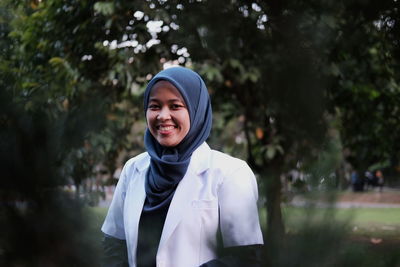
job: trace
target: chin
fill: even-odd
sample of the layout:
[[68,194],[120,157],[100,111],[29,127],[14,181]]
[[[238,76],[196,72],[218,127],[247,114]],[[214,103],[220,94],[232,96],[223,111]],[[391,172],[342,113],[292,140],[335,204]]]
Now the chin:
[[175,142],[163,140],[158,140],[158,141],[160,144],[161,145],[165,147],[173,147],[177,145],[177,143]]

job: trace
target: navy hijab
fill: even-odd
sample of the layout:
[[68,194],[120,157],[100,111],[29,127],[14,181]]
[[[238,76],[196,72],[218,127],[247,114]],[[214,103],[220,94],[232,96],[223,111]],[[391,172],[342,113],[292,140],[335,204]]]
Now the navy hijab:
[[211,131],[212,119],[212,112],[209,94],[204,82],[200,76],[195,72],[189,69],[182,67],[172,67],[158,73],[149,83],[144,94],[144,110],[147,111],[151,90],[157,81],[163,80],[168,81],[176,87],[182,96],[188,109],[190,120],[190,128],[188,133],[182,141],[175,147],[164,147],[160,145],[150,132],[149,129],[146,130],[144,139],[146,148],[151,158],[149,171],[146,176],[145,189],[147,198],[144,208],[145,213],[165,208],[169,205],[178,184],[186,173],[193,151],[201,145],[208,137]]

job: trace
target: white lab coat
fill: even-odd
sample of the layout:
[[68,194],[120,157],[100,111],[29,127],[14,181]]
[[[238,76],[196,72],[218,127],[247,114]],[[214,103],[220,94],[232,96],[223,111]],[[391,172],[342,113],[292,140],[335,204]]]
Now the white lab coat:
[[[224,247],[263,244],[263,239],[260,227],[257,206],[258,193],[256,179],[246,162],[211,149],[204,143],[193,152],[187,172],[179,184],[171,202],[164,225],[156,257],[157,267],[196,267],[208,261],[216,258],[217,232],[220,226]],[[146,173],[151,159],[147,153],[143,153],[131,159],[125,164],[106,218],[102,228],[103,233],[119,239],[127,240],[128,257],[130,266],[136,266],[136,255],[139,219],[143,208],[145,197],[145,189],[144,185]]]

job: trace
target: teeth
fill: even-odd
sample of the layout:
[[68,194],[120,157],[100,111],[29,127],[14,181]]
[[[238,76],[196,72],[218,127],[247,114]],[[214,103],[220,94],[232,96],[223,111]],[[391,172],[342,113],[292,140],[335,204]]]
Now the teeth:
[[159,130],[164,131],[170,130],[174,129],[174,126],[164,126],[166,127],[161,126],[160,125]]

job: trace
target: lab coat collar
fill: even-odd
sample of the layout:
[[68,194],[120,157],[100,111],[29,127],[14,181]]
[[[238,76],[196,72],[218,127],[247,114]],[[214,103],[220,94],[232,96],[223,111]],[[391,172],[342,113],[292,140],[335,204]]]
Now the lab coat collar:
[[141,158],[135,163],[135,167],[140,173],[144,171],[146,171],[150,164],[150,157],[147,152],[144,153],[147,155]]
[[203,144],[194,151],[192,155],[190,164],[189,168],[192,167],[195,173],[198,175],[202,173],[208,169],[210,165],[210,156],[211,150],[207,143],[205,141]]

